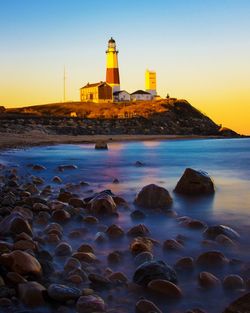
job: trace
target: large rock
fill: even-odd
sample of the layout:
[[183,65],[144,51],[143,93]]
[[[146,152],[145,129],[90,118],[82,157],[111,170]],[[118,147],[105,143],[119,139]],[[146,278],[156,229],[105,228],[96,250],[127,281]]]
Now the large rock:
[[250,311],[250,293],[247,293],[231,303],[224,311],[224,313],[249,313]]
[[183,297],[182,296],[182,292],[180,288],[173,283],[163,279],[155,279],[150,282],[147,287],[152,291],[158,294],[160,294],[170,298],[175,298],[175,299]]
[[100,297],[96,295],[88,295],[86,296],[81,296],[78,300],[76,306],[77,313],[86,313],[101,312],[105,312],[106,310],[106,306],[104,300]]
[[43,305],[45,303],[44,298],[44,294],[46,290],[46,288],[40,284],[36,282],[32,281],[33,282],[22,283],[18,285],[18,292],[20,300],[25,304],[25,305],[34,307]]
[[142,188],[142,189],[137,195],[134,201],[134,203],[138,206],[143,208],[154,209],[159,209],[168,208],[172,203],[172,199],[169,193],[165,188],[158,186],[154,184],[150,184]]
[[81,294],[81,291],[77,288],[70,287],[65,285],[57,284],[51,284],[48,288],[48,294],[50,298],[56,301],[61,302],[66,302],[70,300],[75,300],[79,298]]
[[224,235],[233,240],[239,240],[240,236],[236,231],[229,227],[224,225],[214,225],[216,226],[211,226],[206,229],[203,234],[204,237],[208,239],[215,240],[217,236],[222,235]]
[[217,267],[222,267],[229,263],[229,261],[221,252],[217,251],[210,251],[203,253],[197,257],[196,264],[201,267],[210,267],[208,268]]
[[189,168],[187,168],[182,176],[178,182],[174,190],[177,193],[187,195],[198,195],[211,194],[215,193],[214,184],[212,180],[206,172],[202,171],[197,171],[193,169]]
[[21,275],[25,275],[32,274],[37,276],[41,276],[42,269],[40,264],[36,258],[26,252],[17,250],[14,251],[10,253],[1,254],[0,258],[0,263],[12,271],[17,273]]
[[100,194],[96,196],[89,202],[88,207],[89,207],[92,214],[101,215],[111,215],[115,213],[116,211],[116,205],[112,197],[108,194],[104,193],[100,193]]
[[135,272],[133,277],[133,281],[138,284],[143,286],[147,286],[152,280],[161,279],[169,281],[173,283],[177,283],[177,278],[176,273],[170,266],[166,264],[162,261],[150,261],[144,263],[137,268]]
[[153,248],[153,245],[152,240],[146,237],[137,237],[133,239],[130,245],[130,250],[133,255],[136,255],[142,252],[152,252]]

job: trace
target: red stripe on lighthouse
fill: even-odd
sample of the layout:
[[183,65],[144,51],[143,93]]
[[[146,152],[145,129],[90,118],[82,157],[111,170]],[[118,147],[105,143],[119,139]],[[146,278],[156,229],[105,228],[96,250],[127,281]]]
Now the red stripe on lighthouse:
[[106,71],[106,82],[109,84],[120,84],[119,73],[119,69],[117,68],[107,68]]

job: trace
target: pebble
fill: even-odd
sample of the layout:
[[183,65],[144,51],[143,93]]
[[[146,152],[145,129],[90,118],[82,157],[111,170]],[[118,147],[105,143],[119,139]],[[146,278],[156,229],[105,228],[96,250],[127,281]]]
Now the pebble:
[[216,276],[211,273],[207,272],[201,272],[199,275],[198,280],[201,287],[206,288],[212,288],[216,287],[220,285],[220,280]]
[[163,279],[156,279],[151,281],[150,281],[148,285],[147,284],[148,289],[152,291],[170,298],[175,299],[181,298],[183,294],[182,293],[181,289],[178,286],[171,282]]

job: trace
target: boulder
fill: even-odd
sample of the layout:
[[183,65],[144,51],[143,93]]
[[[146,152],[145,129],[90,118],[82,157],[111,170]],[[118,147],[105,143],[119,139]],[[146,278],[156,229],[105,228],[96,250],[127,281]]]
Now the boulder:
[[29,223],[24,215],[18,212],[13,212],[8,216],[3,219],[0,223],[0,234],[5,234],[3,235],[12,234],[19,234],[23,232],[28,234],[28,235],[32,236],[32,231],[31,227]]
[[110,226],[109,226],[107,230],[106,229],[106,233],[110,238],[114,239],[124,236],[124,231],[121,227],[114,224]]
[[144,299],[140,300],[136,303],[136,313],[163,313],[154,303],[148,300]]
[[140,192],[137,195],[134,201],[135,204],[140,207],[150,209],[159,209],[168,208],[170,207],[172,203],[172,199],[169,193],[165,188],[158,186],[154,184],[150,184],[142,188]]
[[223,313],[249,313],[250,311],[250,293],[246,293],[246,294],[240,297],[234,301],[225,309]]
[[116,205],[112,197],[112,196],[109,195],[105,193],[100,193],[100,194],[96,196],[90,201],[88,205],[92,214],[99,215],[111,215],[115,213],[116,213]]
[[208,268],[216,267],[220,267],[224,266],[229,263],[229,261],[224,255],[224,254],[218,251],[210,251],[200,254],[196,260],[196,264],[199,266],[204,267],[210,267]]
[[131,227],[127,233],[127,235],[132,236],[145,236],[149,234],[149,230],[144,224],[141,224],[134,226],[132,228]]
[[29,282],[19,284],[18,287],[18,291],[19,297],[22,303],[28,306],[35,307],[43,305],[45,303],[44,298],[44,294],[46,290],[46,288],[37,282],[33,281],[29,281]]
[[176,261],[175,266],[174,265],[175,270],[180,271],[189,272],[194,270],[194,259],[191,257],[183,257]]
[[137,283],[139,285],[146,286],[153,280],[157,279],[161,279],[169,281],[173,283],[177,283],[177,276],[175,271],[168,265],[162,261],[147,261],[149,262],[145,262],[137,268],[134,274],[133,278],[133,282]]
[[148,239],[150,238],[141,237],[137,237],[133,239],[130,245],[130,250],[133,255],[136,255],[142,252],[152,252],[153,246],[152,240]]
[[242,289],[246,286],[245,285],[244,281],[241,276],[232,274],[227,276],[226,276],[223,281],[223,286],[225,289],[232,290]]
[[203,235],[206,239],[215,240],[217,236],[222,235],[224,235],[233,240],[239,240],[240,238],[240,236],[236,231],[229,227],[224,225],[214,225],[216,226],[211,226],[206,229],[203,233]]
[[72,247],[66,242],[61,242],[56,246],[55,251],[55,255],[60,256],[68,256],[72,254]]
[[76,309],[77,313],[86,313],[101,312],[105,312],[106,310],[106,306],[104,300],[100,297],[96,295],[88,295],[84,296],[81,296],[78,300],[76,304]]
[[182,176],[178,182],[174,190],[177,193],[187,195],[198,195],[211,194],[215,193],[214,184],[212,180],[206,172],[202,171],[198,171],[187,167]]
[[81,294],[81,291],[77,288],[70,287],[65,285],[57,284],[51,284],[48,288],[48,294],[50,298],[56,301],[61,302],[66,302],[70,300],[75,300],[79,298]]
[[146,252],[142,252],[136,255],[134,259],[135,264],[138,266],[144,263],[144,262],[151,261],[154,259],[153,254],[149,252],[145,251]]
[[176,285],[173,283],[163,279],[156,279],[151,281],[150,281],[148,285],[147,284],[148,289],[158,294],[160,294],[173,299],[181,298],[182,296],[182,292],[180,288]]
[[26,252],[18,250],[15,250],[14,252],[2,254],[0,257],[0,264],[1,264],[7,267],[11,271],[16,272],[21,275],[25,275],[32,274],[37,276],[41,276],[42,269],[40,264],[37,259],[33,257],[33,256]]
[[163,248],[164,250],[173,251],[178,251],[183,249],[184,248],[183,245],[176,240],[174,239],[167,239],[169,240],[165,240],[163,244]]

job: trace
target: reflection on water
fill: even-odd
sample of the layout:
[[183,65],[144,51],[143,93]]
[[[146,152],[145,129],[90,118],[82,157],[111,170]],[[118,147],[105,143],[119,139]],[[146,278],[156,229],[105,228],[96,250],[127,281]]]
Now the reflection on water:
[[[128,202],[132,211],[135,194],[146,184],[155,183],[163,186],[169,190],[173,198],[173,209],[180,215],[186,215],[202,220],[209,224],[218,223],[228,224],[240,232],[242,236],[241,246],[235,251],[229,251],[225,248],[221,248],[228,257],[245,260],[249,260],[250,254],[248,240],[249,236],[250,216],[250,139],[200,140],[157,141],[114,143],[109,143],[109,150],[95,150],[93,145],[61,145],[49,147],[40,147],[1,153],[0,162],[6,162],[12,165],[17,165],[24,176],[28,173],[34,174],[27,164],[42,164],[48,169],[38,174],[57,191],[61,188],[50,182],[53,176],[58,175],[62,178],[64,183],[84,181],[90,182],[90,186],[78,191],[84,198],[93,190],[111,189],[114,193],[123,196]],[[208,248],[201,246],[202,235],[200,231],[191,231],[183,227],[180,227],[175,219],[159,216],[149,216],[144,222],[151,232],[151,236],[162,242],[167,239],[174,238],[179,234],[188,238],[183,251],[171,254],[165,254],[159,246],[155,248],[154,255],[172,265],[180,256],[190,256],[195,257]],[[196,284],[198,272],[194,272],[188,277],[180,277],[180,285],[185,295],[185,300],[173,305],[174,309],[187,309],[191,307],[202,307],[211,312],[217,312],[222,311],[226,304],[230,302],[232,295],[227,296],[221,290],[214,296],[213,291],[204,294],[198,289]],[[213,177],[216,187],[216,195],[198,198],[188,198],[172,193],[173,189],[186,167],[205,170]],[[125,237],[119,241],[108,242],[100,248],[92,239],[98,230],[98,226],[91,226],[83,240],[89,242],[94,246],[99,259],[107,266],[106,262],[107,254],[114,250],[126,250],[131,239]],[[131,219],[127,210],[120,212],[120,217],[116,220],[101,221],[107,225],[114,223],[121,225],[126,232],[132,225],[138,224]],[[124,263],[115,269],[126,273],[131,281],[135,267],[131,255],[126,253]],[[58,172],[57,167],[62,164],[74,164],[78,166],[77,170]],[[215,274],[223,279],[224,275],[232,273],[232,269],[227,268]],[[70,240],[67,236],[72,229],[72,224],[64,226],[65,240]],[[73,248],[77,249],[83,241],[75,239],[70,242]],[[145,165],[140,167],[135,166],[136,161],[140,161]],[[160,299],[156,299],[164,309],[164,301]],[[58,269],[62,268],[63,262],[58,260]],[[114,177],[119,180],[119,184],[113,184]],[[81,227],[77,223],[73,227]],[[130,312],[134,311],[128,305]],[[137,301],[138,294],[133,301]],[[212,297],[214,301],[207,301]]]

